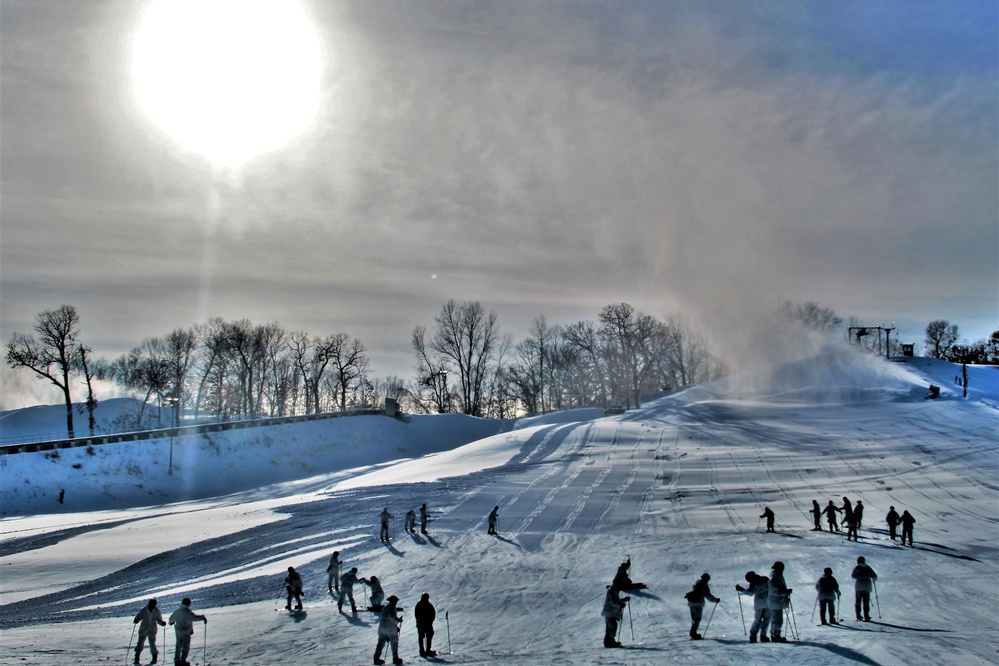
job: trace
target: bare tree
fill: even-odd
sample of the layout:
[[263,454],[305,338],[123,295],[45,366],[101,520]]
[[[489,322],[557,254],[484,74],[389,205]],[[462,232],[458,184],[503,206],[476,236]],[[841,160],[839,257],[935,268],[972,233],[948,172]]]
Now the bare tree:
[[648,377],[655,366],[657,358],[657,347],[663,343],[664,333],[661,323],[650,316],[636,312],[632,306],[626,303],[605,306],[600,312],[599,319],[602,325],[600,331],[602,340],[606,343],[605,352],[608,356],[609,366],[612,371],[612,381],[628,394],[629,402],[633,401],[635,407],[640,407],[641,396]]
[[38,336],[14,333],[8,345],[6,359],[7,365],[14,369],[22,367],[31,370],[39,377],[47,379],[62,391],[65,403],[68,439],[74,438],[73,410],[71,394],[70,379],[78,351],[79,317],[74,306],[63,305],[54,310],[47,310],[37,314],[34,329]]
[[945,320],[935,320],[928,324],[926,330],[926,344],[931,357],[939,359],[948,359],[952,348],[958,340],[958,329],[957,325],[951,324]]
[[449,370],[447,360],[436,355],[429,349],[426,339],[426,329],[423,325],[414,328],[411,340],[417,359],[417,390],[413,391],[413,397],[417,404],[428,412],[432,406],[436,413],[449,413],[451,409],[452,398],[450,389],[447,384],[447,377]]
[[789,301],[784,301],[780,309],[781,314],[791,320],[798,321],[808,328],[824,333],[828,333],[840,327],[844,321],[829,307],[821,307],[816,303],[811,301],[800,304],[793,304]]
[[474,416],[481,416],[483,411],[483,388],[499,335],[497,315],[494,311],[486,312],[480,302],[467,302],[459,303],[451,299],[442,308],[440,313],[435,319],[436,326],[430,344],[431,348],[455,367],[458,373],[459,391],[458,397],[462,412]]
[[87,392],[86,407],[88,415],[88,427],[90,436],[94,436],[96,424],[95,421],[95,410],[98,402],[93,389],[93,380],[95,375],[88,357],[91,352],[91,350],[80,344],[78,351],[77,363],[79,367],[79,371],[83,374],[87,388]]
[[343,333],[332,336],[334,344],[331,350],[330,359],[340,401],[339,407],[341,411],[346,411],[348,395],[354,390],[367,371],[369,358],[365,355],[366,349],[360,341]]

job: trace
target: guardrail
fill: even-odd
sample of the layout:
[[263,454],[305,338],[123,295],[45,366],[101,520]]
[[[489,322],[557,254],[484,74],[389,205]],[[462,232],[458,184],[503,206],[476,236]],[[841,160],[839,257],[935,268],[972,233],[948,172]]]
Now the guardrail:
[[385,415],[387,410],[374,408],[337,412],[281,417],[269,417],[247,420],[206,423],[195,425],[127,432],[72,438],[57,439],[42,441],[24,441],[14,444],[0,445],[0,455],[4,455],[93,446],[129,441],[136,441],[216,432],[253,427],[278,425],[356,416]]

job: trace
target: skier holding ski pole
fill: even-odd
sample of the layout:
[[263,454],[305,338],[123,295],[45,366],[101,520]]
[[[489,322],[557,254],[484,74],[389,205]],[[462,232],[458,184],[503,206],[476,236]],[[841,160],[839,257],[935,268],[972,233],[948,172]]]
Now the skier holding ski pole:
[[[863,556],[857,557],[857,563],[851,575],[855,582],[855,612],[857,620],[870,621],[870,611],[869,607],[870,595],[877,575],[871,567],[866,562]],[[860,612],[863,610],[863,618]]]
[[159,626],[166,626],[166,622],[163,620],[161,612],[157,607],[157,599],[150,599],[147,605],[136,614],[133,624],[133,633],[138,624],[138,640],[135,649],[134,663],[140,663],[140,657],[144,644],[148,640],[153,663],[158,660],[158,650],[156,644],[156,638]]
[[770,574],[767,601],[770,614],[770,633],[772,642],[787,642],[786,637],[781,634],[784,621],[784,610],[789,607],[791,589],[786,586],[784,575],[784,564],[780,560],[773,564]]
[[692,590],[685,594],[685,598],[688,603],[691,619],[690,638],[693,640],[700,640],[704,637],[697,632],[700,622],[705,604],[705,600],[709,600],[717,605],[721,600],[711,594],[708,584],[710,577],[709,573],[704,573],[694,584]]
[[753,605],[754,611],[753,621],[749,628],[749,643],[757,643],[757,636],[759,632],[759,641],[765,643],[771,641],[768,637],[768,630],[770,622],[770,613],[768,605],[769,579],[765,576],[757,574],[753,571],[748,571],[744,577],[749,584],[749,588],[745,588],[740,585],[735,585],[737,592],[754,597]]
[[612,583],[607,589],[601,614],[605,619],[605,632],[603,644],[605,648],[616,648],[622,646],[618,638],[620,622],[623,618],[623,610],[630,598],[626,597],[622,598],[616,585]]
[[741,596],[737,589],[737,600],[739,605],[740,611],[740,615],[742,623],[744,630],[744,635],[747,635],[747,631],[743,609],[741,602]]

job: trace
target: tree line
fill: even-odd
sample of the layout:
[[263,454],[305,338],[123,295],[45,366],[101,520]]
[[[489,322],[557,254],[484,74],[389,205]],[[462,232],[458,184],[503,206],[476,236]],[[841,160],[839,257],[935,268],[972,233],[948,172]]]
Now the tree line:
[[[246,319],[227,321],[220,318],[148,339],[116,359],[95,358],[81,341],[80,316],[71,304],[38,313],[33,334],[14,333],[7,346],[6,362],[12,368],[25,368],[59,388],[65,400],[68,437],[74,437],[72,380],[83,380],[90,433],[94,434],[94,380],[108,380],[140,398],[136,426],[140,426],[147,404],[166,408],[177,426],[182,413],[198,421],[325,413],[378,405],[390,397],[409,413],[459,413],[488,418],[506,418],[585,406],[619,404],[624,408],[639,407],[644,397],[721,377],[727,372],[724,362],[710,350],[706,337],[680,314],[657,319],[623,302],[603,306],[596,318],[565,325],[551,324],[543,314],[534,319],[526,337],[517,343],[500,328],[497,312],[485,309],[479,301],[445,302],[430,327],[417,325],[410,335],[416,374],[408,380],[393,376],[374,378],[364,343],[344,332],[314,335],[304,331],[289,331],[278,323],[255,324]],[[964,346],[957,343],[957,327],[941,320],[927,326],[927,355],[956,361],[974,356],[969,362],[996,363],[999,358],[999,330],[988,341]],[[785,302],[777,315],[826,334],[840,329],[844,321],[831,310],[812,302],[796,305]]]

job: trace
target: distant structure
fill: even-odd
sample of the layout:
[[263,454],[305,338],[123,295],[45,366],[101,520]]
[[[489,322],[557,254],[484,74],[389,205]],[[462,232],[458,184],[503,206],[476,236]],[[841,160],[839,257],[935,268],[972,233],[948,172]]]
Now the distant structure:
[[872,327],[852,326],[848,327],[850,341],[855,344],[861,344],[863,338],[877,331],[878,339],[878,355],[882,355],[882,340],[881,333],[884,332],[884,337],[885,343],[883,352],[886,359],[890,357],[890,334],[895,329],[893,321],[890,326],[881,325]]

